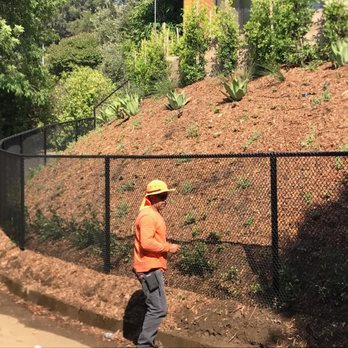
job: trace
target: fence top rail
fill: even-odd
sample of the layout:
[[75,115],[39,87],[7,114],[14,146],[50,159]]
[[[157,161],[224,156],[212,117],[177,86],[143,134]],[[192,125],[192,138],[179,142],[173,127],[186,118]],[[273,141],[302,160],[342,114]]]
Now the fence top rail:
[[59,126],[64,126],[70,124],[75,124],[76,122],[79,123],[85,121],[91,121],[95,119],[93,117],[89,117],[87,118],[78,119],[69,121],[62,122],[58,122],[51,124],[45,126],[45,128],[49,128]]
[[60,122],[55,123],[39,127],[21,132],[2,139],[0,139],[0,149],[3,149],[3,144],[11,140],[25,136],[27,136],[31,135],[48,128],[52,128],[58,126],[64,126],[70,124],[75,124],[76,122],[80,123],[81,122],[88,121],[92,121],[95,119],[92,117],[87,117],[89,118],[84,118],[70,121]]
[[[205,159],[214,158],[274,158],[297,157],[348,157],[348,151],[335,151],[333,152],[267,152],[245,153],[228,153],[206,154],[182,154],[136,155],[82,155],[53,154],[42,155],[20,154],[9,153],[12,155],[27,158],[48,158],[57,159],[61,158],[80,159],[147,159]],[[0,152],[8,152],[0,148]]]
[[80,158],[91,159],[95,158],[124,159],[183,159],[216,158],[272,158],[295,157],[335,157],[339,156],[343,157],[348,156],[348,151],[335,151],[313,152],[266,152],[244,153],[225,153],[203,154],[180,154],[146,155],[118,155],[114,154],[96,155],[90,155],[86,154],[78,155],[56,154],[37,155],[33,154],[19,154],[8,152],[4,147],[4,145],[7,141],[25,136],[56,126],[63,126],[69,124],[74,124],[77,122],[90,121],[94,119],[93,117],[86,118],[47,125],[18,133],[0,140],[0,152],[26,158]]

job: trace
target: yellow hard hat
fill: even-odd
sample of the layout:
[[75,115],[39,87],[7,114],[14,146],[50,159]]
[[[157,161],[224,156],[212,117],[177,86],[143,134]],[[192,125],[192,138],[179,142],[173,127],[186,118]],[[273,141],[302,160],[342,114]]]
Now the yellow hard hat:
[[155,179],[157,180],[154,180],[149,183],[148,184],[146,190],[146,196],[153,195],[161,194],[162,193],[175,191],[175,189],[168,189],[167,184],[163,181],[159,180]]

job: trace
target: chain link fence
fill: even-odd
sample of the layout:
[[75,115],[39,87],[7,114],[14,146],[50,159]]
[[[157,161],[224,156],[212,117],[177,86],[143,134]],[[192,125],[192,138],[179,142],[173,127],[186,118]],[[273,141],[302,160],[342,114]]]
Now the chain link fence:
[[[173,156],[73,156],[52,154],[76,139],[76,124],[65,124],[33,132],[32,136],[7,139],[0,154],[1,174],[0,223],[7,233],[22,247],[32,248],[101,271],[130,276],[132,267],[134,224],[147,183],[155,178],[162,179],[177,190],[169,196],[164,215],[167,225],[169,241],[181,244],[181,253],[171,255],[166,276],[168,285],[202,293],[224,299],[238,299],[280,306],[309,298],[346,300],[347,295],[348,153],[264,154],[183,155]],[[8,149],[18,154],[9,154]]]

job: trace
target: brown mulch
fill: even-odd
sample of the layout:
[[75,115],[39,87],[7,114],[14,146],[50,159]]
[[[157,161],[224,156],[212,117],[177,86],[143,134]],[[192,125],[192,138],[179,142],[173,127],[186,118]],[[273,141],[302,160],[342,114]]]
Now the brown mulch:
[[[139,323],[139,318],[143,310],[138,282],[134,279],[113,275],[107,275],[52,257],[44,256],[29,250],[22,251],[15,246],[1,230],[0,232],[0,265],[1,273],[19,282],[29,289],[35,290],[53,297],[80,308],[91,310],[103,315],[121,320],[126,318],[126,322]],[[184,335],[193,338],[204,338],[205,342],[218,346],[227,343],[238,345],[286,346],[296,341],[296,346],[301,348],[305,344],[297,334],[291,319],[283,318],[271,311],[254,306],[243,305],[237,302],[216,300],[191,292],[167,287],[166,293],[170,311],[161,326],[161,331]],[[121,346],[131,346],[131,341],[122,337],[121,332],[116,332],[117,344]]]
[[[124,123],[113,122],[86,135],[68,150],[67,154],[135,154],[162,154],[247,153],[275,151],[332,151],[341,149],[348,144],[348,65],[335,70],[328,63],[313,71],[297,68],[284,72],[285,81],[281,82],[270,76],[260,78],[249,83],[247,96],[237,103],[229,103],[224,100],[221,83],[217,78],[208,78],[185,88],[186,95],[191,98],[181,114],[165,109],[166,98],[157,100],[147,99],[143,101],[140,113]],[[110,169],[111,181],[111,229],[118,237],[125,238],[132,236],[132,225],[147,182],[154,177],[162,178],[177,188],[178,193],[170,199],[166,212],[170,237],[184,243],[192,240],[192,225],[184,225],[183,220],[188,211],[195,211],[201,238],[206,238],[210,232],[218,230],[223,240],[230,243],[255,244],[263,250],[271,245],[269,193],[269,165],[263,159],[230,159],[193,160],[189,163],[170,160],[112,160]],[[304,344],[300,333],[293,330],[294,321],[281,319],[270,311],[240,304],[232,300],[223,301],[177,288],[182,279],[170,269],[168,294],[171,311],[164,324],[164,330],[178,330],[194,335],[238,343],[264,343],[300,346]],[[67,220],[73,219],[78,222],[90,218],[92,213],[102,222],[104,211],[104,161],[100,159],[61,159],[50,163],[26,184],[26,204],[32,223],[39,208],[48,216],[51,209]],[[284,245],[293,241],[313,206],[303,201],[309,191],[314,205],[321,206],[339,199],[348,168],[346,159],[342,159],[343,169],[335,171],[332,159],[308,160],[304,169],[301,161],[279,161],[280,188],[284,194],[283,201],[279,203],[280,243]],[[117,275],[106,276],[70,263],[69,267],[86,279],[99,279],[98,292],[115,293],[115,288],[109,288],[111,284],[127,296],[122,300],[118,297],[104,303],[98,298],[81,297],[84,303],[105,310],[110,306],[119,308],[113,315],[121,315],[138,284],[129,277],[122,278],[120,290]],[[41,243],[32,233],[27,240],[30,248],[40,251],[59,264],[52,256],[62,257],[72,262],[93,263],[97,260],[84,252],[69,248],[65,240],[54,243]],[[57,287],[57,294],[61,291],[54,279],[60,276],[63,266],[48,268],[42,278],[52,279],[49,289]],[[236,182],[247,177],[256,188],[252,192],[236,187]],[[62,278],[59,284],[67,283],[72,290],[79,283],[80,277],[73,279]],[[122,201],[130,204],[127,217],[120,216],[119,205]],[[205,282],[191,277],[191,287],[199,289],[205,286]],[[129,264],[120,262],[118,274],[128,275]],[[183,183],[190,181],[194,191],[182,195]],[[134,185],[133,191],[121,191],[122,186],[132,181]],[[246,256],[238,249],[232,249],[235,258],[241,260]],[[288,213],[294,207],[301,207],[294,217]],[[253,222],[252,226],[245,226],[251,216]],[[317,169],[321,167],[331,169],[326,172]],[[229,254],[221,253],[221,257],[229,258]],[[34,263],[39,270],[41,260]],[[267,342],[274,332],[274,340]],[[212,289],[207,285],[206,294]],[[183,299],[178,306],[177,298]],[[297,175],[288,175],[296,171]]]

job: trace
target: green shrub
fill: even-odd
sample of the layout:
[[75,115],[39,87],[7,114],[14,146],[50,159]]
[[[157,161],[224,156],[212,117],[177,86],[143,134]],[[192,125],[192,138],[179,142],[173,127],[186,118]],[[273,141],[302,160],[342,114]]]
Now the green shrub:
[[249,286],[250,293],[255,295],[260,294],[261,294],[265,291],[264,290],[259,282],[253,282],[255,283],[251,283]]
[[44,241],[49,240],[58,240],[64,237],[64,230],[63,221],[56,212],[51,212],[51,217],[49,218],[44,216],[42,212],[39,210],[35,213],[34,225],[37,230],[40,240]]
[[79,249],[84,249],[92,245],[98,246],[102,249],[104,237],[103,233],[103,229],[100,223],[93,215],[90,220],[83,221],[79,224],[75,223],[75,228],[73,232],[70,237],[73,244],[75,246]]
[[126,60],[127,74],[128,79],[134,83],[138,88],[142,90],[145,95],[149,95],[153,90],[155,84],[159,81],[163,80],[163,76],[169,76],[168,64],[165,58],[165,51],[163,45],[163,35],[159,32],[153,31],[149,39],[147,40],[142,40],[139,47],[133,43],[129,43],[129,53]]
[[187,181],[183,182],[181,191],[183,195],[186,195],[192,192],[193,190],[193,186],[191,182],[190,181]]
[[336,68],[348,63],[348,40],[338,40],[338,41],[331,44],[332,53],[331,54],[331,59],[333,63],[333,64]]
[[200,134],[198,124],[194,122],[188,125],[186,129],[186,136],[189,138],[198,138]]
[[104,74],[108,77],[115,83],[120,81],[125,80],[125,76],[126,72],[125,69],[125,60],[124,56],[125,54],[123,45],[119,43],[110,43],[108,42],[103,45],[101,49],[102,61],[100,65],[100,68]]
[[134,187],[135,185],[133,181],[129,181],[121,185],[119,190],[122,192],[125,192],[134,191]]
[[260,139],[261,135],[261,133],[257,132],[254,133],[247,139],[246,143],[242,145],[242,149],[245,151],[254,143],[258,140]]
[[304,37],[311,25],[313,10],[312,8],[313,0],[278,0],[274,1],[264,0],[254,0],[252,3],[250,18],[244,27],[245,37],[254,61],[261,64],[269,62],[273,62],[290,65],[298,65],[308,59],[307,55],[311,52],[308,51],[309,44],[304,42]]
[[208,242],[215,243],[220,243],[221,241],[221,235],[220,231],[210,231],[206,239]]
[[[176,164],[179,165],[185,163],[191,162],[192,160],[192,158],[177,158],[176,160]],[[180,155],[186,155],[186,154],[181,152],[181,153],[178,154]]]
[[186,214],[184,224],[187,225],[188,225],[192,224],[196,222],[195,212],[194,211],[190,211]]
[[232,266],[225,272],[221,273],[220,279],[218,281],[218,287],[229,295],[233,297],[237,297],[240,295],[240,291],[238,288],[238,286],[240,282],[240,278],[238,269],[234,266]]
[[97,119],[98,123],[103,124],[115,118],[120,118],[120,100],[116,98],[105,107],[98,112],[96,118],[97,116]]
[[59,83],[54,90],[52,95],[53,109],[53,113],[56,119],[61,122],[73,120],[81,118],[91,117],[92,115],[93,106],[100,100],[112,91],[113,87],[111,80],[105,77],[100,71],[94,70],[88,67],[80,67],[67,74],[64,73]]
[[237,188],[245,189],[250,187],[252,186],[252,182],[249,178],[243,177],[239,179],[236,186],[237,186]]
[[127,93],[123,98],[121,97],[119,98],[120,108],[120,114],[121,118],[128,118],[135,115],[139,112],[140,106],[140,99],[138,95],[136,94],[129,94]]
[[217,72],[227,75],[229,74],[236,68],[238,59],[239,37],[239,29],[237,15],[235,10],[225,3],[219,7],[219,8],[214,19],[214,35],[216,39],[217,46],[216,53],[217,68]]
[[333,0],[331,1],[327,1],[324,3],[323,16],[323,29],[322,27],[323,41],[322,54],[325,59],[329,58],[331,53],[331,44],[340,40],[345,40],[348,36],[348,7],[344,0]]
[[100,111],[97,115],[97,120],[101,123],[105,123],[113,119],[127,119],[132,116],[136,115],[140,109],[140,97],[135,93],[126,93],[123,97],[121,96],[114,98],[114,100]]
[[280,292],[282,296],[283,301],[278,305],[282,308],[285,307],[290,306],[298,301],[302,294],[301,287],[301,283],[299,279],[296,271],[293,267],[286,265],[279,270],[279,276]]
[[222,279],[225,280],[232,282],[236,282],[239,278],[239,273],[238,269],[234,266],[231,266],[228,270],[227,272],[221,274]]
[[129,211],[129,207],[128,203],[124,202],[120,202],[116,209],[116,217],[120,219],[123,219],[127,215]]
[[95,35],[90,33],[81,33],[81,34],[67,38],[63,38],[58,44],[54,44],[49,47],[47,51],[47,61],[50,72],[56,75],[60,75],[64,72],[69,72],[78,66],[87,66],[91,68],[96,68],[102,61],[102,56],[100,48]]
[[244,223],[243,224],[244,227],[249,227],[253,225],[254,223],[254,218],[252,217],[248,217]]
[[175,110],[183,108],[190,100],[190,98],[187,99],[186,96],[185,92],[179,93],[175,90],[167,94],[168,103],[166,106],[167,108],[171,110]]
[[193,238],[197,237],[199,235],[200,231],[199,227],[196,225],[195,224],[192,228],[192,229],[191,233]]
[[247,73],[252,77],[256,77],[272,75],[277,81],[283,82],[285,79],[285,77],[282,72],[279,64],[274,62],[264,62],[266,63],[261,63],[257,64],[257,63],[253,64],[249,67],[250,71],[250,72]]
[[248,81],[247,79],[243,79],[238,77],[239,78],[234,78],[230,84],[225,81],[223,84],[225,89],[226,93],[222,93],[231,101],[239,101],[245,96],[247,89]]
[[117,256],[122,260],[125,262],[127,262],[131,259],[132,255],[133,247],[133,243],[122,240],[117,240],[113,249],[113,254]]
[[201,241],[195,241],[190,245],[183,247],[179,254],[179,259],[177,263],[177,267],[183,274],[200,276],[202,277],[212,272],[216,268],[216,264],[209,259],[209,252],[207,247],[205,243]]
[[150,91],[152,98],[157,99],[161,98],[172,92],[177,86],[176,82],[169,77],[168,75],[164,75],[162,79],[157,80],[154,84],[150,89]]
[[184,20],[183,35],[180,42],[179,53],[180,61],[179,66],[181,85],[187,85],[204,78],[205,76],[205,53],[208,48],[208,18],[206,9],[202,8],[198,9],[198,6],[194,5],[187,11],[185,11]]

